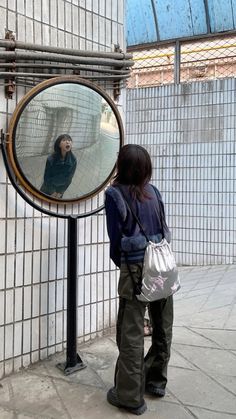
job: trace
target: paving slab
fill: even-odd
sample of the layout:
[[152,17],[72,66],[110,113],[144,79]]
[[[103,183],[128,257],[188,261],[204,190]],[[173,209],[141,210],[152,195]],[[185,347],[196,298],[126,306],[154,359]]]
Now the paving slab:
[[198,288],[190,289],[186,295],[186,299],[189,299],[195,297],[203,297],[207,296],[208,297],[210,292],[213,292],[215,288],[215,286],[204,286],[206,287]]
[[225,319],[225,321],[223,327],[225,329],[236,330],[236,304],[234,304],[234,307],[228,312],[228,316]]
[[214,348],[209,348],[175,344],[174,348],[176,352],[182,356],[185,360],[189,362],[197,368],[209,374],[213,373],[230,376],[236,376],[236,357],[229,351],[224,349]]
[[[146,400],[148,404],[149,416],[144,415],[145,419],[151,418],[149,419],[164,419],[168,418],[177,419],[193,419],[193,416],[188,408],[178,403],[169,402],[168,400],[163,401],[159,400],[153,400],[153,401],[147,398]],[[132,414],[132,419],[135,417]],[[131,415],[130,414],[129,418],[131,419]]]
[[173,345],[178,344],[183,344],[195,346],[208,347],[220,347],[220,344],[210,339],[209,332],[210,329],[205,330],[205,329],[196,328],[184,327],[186,326],[181,327],[175,326],[173,332]]
[[42,377],[22,372],[17,374],[11,378],[2,380],[2,386],[0,390],[0,404],[2,408],[24,413],[27,414],[32,414],[40,412],[40,415],[46,418],[51,417],[66,418],[66,413],[62,401],[58,395],[57,391],[51,378],[46,376]]
[[96,387],[102,387],[104,386],[96,372],[96,368],[95,370],[88,364],[84,358],[83,359],[84,364],[85,362],[86,368],[78,371],[70,375],[64,375],[61,370],[57,368],[57,364],[65,361],[65,353],[60,355],[55,355],[51,357],[47,360],[35,364],[28,368],[27,371],[36,376],[48,377],[69,382],[73,382],[79,384],[92,385]]
[[82,385],[75,385],[73,382],[72,384],[64,381],[55,382],[58,394],[63,400],[64,406],[68,413],[69,417],[83,419],[92,419],[97,418],[102,419],[108,415],[116,417],[117,419],[122,417],[122,416],[118,409],[111,406],[107,403],[105,403],[105,391],[94,387]]
[[194,415],[195,419],[234,419],[236,415],[232,414],[228,414],[224,412],[216,412],[199,408],[191,407],[189,407],[189,409]]
[[185,358],[184,358],[180,352],[176,352],[175,347],[174,345],[173,345],[171,353],[171,357],[169,365],[172,366],[180,368],[189,369],[196,369],[196,367],[190,362]]
[[[216,308],[208,310],[206,304],[204,310],[201,309],[201,312],[196,310],[192,315],[191,305],[188,306],[188,311],[185,309],[184,315],[181,313],[182,309],[176,306],[180,313],[175,316],[176,320],[176,324],[183,325],[194,327],[199,327],[220,329],[224,329],[226,324],[228,329],[236,328],[236,315],[235,318],[235,328],[234,325],[234,320],[232,320],[232,309],[230,305],[226,305],[225,307]],[[198,301],[193,301],[193,304],[198,304]]]
[[236,396],[224,388],[210,377],[200,371],[187,370],[173,367],[169,367],[169,376],[168,387],[171,393],[184,405],[188,406],[188,405],[211,409],[213,411],[223,411],[227,413],[231,413],[236,415]]
[[235,396],[236,394],[236,374],[235,367],[232,367],[234,376],[222,375],[214,373],[211,373],[211,377],[216,381],[219,383],[226,389],[230,392],[232,392]]
[[[222,330],[204,329],[196,328],[192,331],[196,334],[198,334],[206,338],[206,341],[210,344],[206,346],[211,346],[213,341],[218,347],[224,348],[232,350],[236,350],[236,334],[234,330]],[[200,346],[204,346],[204,340],[202,340]],[[180,340],[175,342],[177,343],[182,343]]]
[[8,410],[6,410],[0,407],[0,418],[3,419],[15,419],[14,412],[12,412]]

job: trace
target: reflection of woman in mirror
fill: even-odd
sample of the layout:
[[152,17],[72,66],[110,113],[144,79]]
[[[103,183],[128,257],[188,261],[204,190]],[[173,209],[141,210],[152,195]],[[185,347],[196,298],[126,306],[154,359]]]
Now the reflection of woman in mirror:
[[55,198],[61,198],[66,190],[69,186],[71,182],[76,169],[77,162],[76,158],[72,152],[72,140],[70,136],[66,134],[61,134],[56,140],[54,144],[54,152],[48,156],[46,163],[44,175],[44,180],[42,185],[40,191]]

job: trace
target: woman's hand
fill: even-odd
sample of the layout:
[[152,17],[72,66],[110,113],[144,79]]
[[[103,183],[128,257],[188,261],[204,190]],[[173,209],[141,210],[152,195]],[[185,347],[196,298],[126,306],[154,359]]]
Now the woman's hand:
[[52,197],[57,198],[62,198],[62,193],[57,192],[53,192],[51,195]]

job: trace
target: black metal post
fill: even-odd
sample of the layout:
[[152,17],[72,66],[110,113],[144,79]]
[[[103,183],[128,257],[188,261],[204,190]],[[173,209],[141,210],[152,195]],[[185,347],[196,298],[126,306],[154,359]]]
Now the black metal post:
[[67,367],[73,367],[77,362],[76,352],[77,312],[77,219],[70,217],[68,221],[68,257],[67,294],[67,354]]
[[67,347],[66,362],[56,365],[67,375],[86,367],[83,363],[80,357],[77,353],[77,217],[69,216],[68,219],[68,254],[67,297]]

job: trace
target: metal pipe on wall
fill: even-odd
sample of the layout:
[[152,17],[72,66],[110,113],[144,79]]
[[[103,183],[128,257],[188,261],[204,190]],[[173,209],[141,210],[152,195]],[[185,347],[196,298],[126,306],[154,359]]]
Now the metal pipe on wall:
[[91,51],[89,50],[79,50],[68,48],[63,48],[50,46],[46,46],[38,44],[25,43],[20,41],[6,40],[0,40],[0,47],[3,47],[13,49],[21,49],[38,51],[49,52],[56,54],[68,55],[88,57],[93,57],[108,58],[120,60],[128,59],[132,59],[132,53],[112,52]]
[[121,69],[117,70],[110,69],[94,68],[91,70],[86,67],[84,67],[73,65],[62,65],[46,63],[40,64],[30,63],[20,63],[22,62],[14,63],[6,63],[0,62],[0,68],[8,68],[12,69],[19,68],[32,68],[53,69],[63,69],[67,70],[84,71],[89,71],[101,73],[118,74],[126,75],[130,74],[130,69],[124,70]]
[[[0,72],[0,80],[1,78],[10,79],[14,79],[20,77],[46,78],[49,78],[62,76],[62,74],[50,73],[38,73],[18,72]],[[86,79],[108,80],[118,80],[125,79],[129,77],[128,75],[109,75],[103,76],[97,75],[99,76],[91,75],[83,75],[83,78]]]
[[91,58],[82,57],[84,58],[67,55],[59,55],[61,54],[56,55],[48,53],[34,53],[34,54],[26,52],[6,51],[0,51],[0,59],[12,60],[17,61],[18,59],[22,59],[32,61],[36,60],[45,61],[77,63],[91,65],[97,65],[119,67],[119,68],[126,67],[130,67],[135,63],[131,60],[121,60],[98,58],[89,57]]
[[[16,87],[15,79],[19,83],[20,79],[31,80],[33,84],[37,84],[40,80],[55,77],[62,76],[62,71],[68,75],[77,75],[83,78],[97,81],[113,83],[113,93],[116,98],[120,93],[121,83],[124,84],[126,79],[130,76],[130,69],[134,63],[131,59],[133,54],[121,52],[118,44],[114,46],[115,52],[107,52],[80,50],[33,44],[29,44],[19,41],[15,41],[14,37],[11,32],[4,40],[0,40],[0,47],[6,48],[0,51],[0,67],[4,71],[0,72],[0,79],[5,79],[5,96],[11,99]],[[24,72],[24,68],[27,68],[28,72]],[[38,69],[43,69],[38,74]],[[85,72],[85,74],[80,74],[80,72]],[[95,74],[100,72],[101,75]]]

